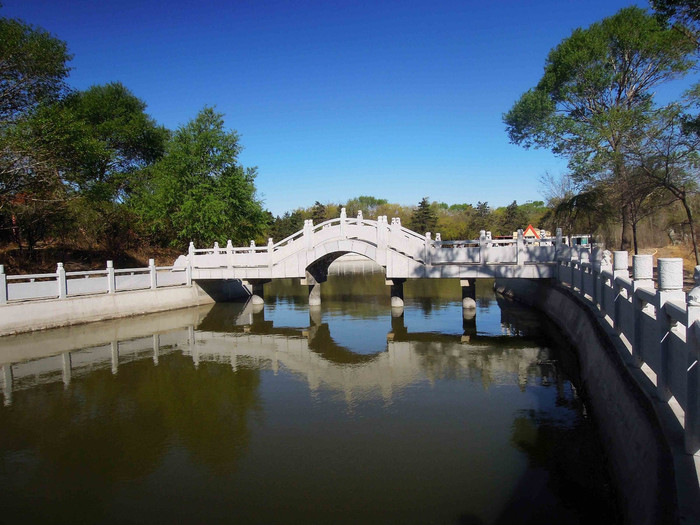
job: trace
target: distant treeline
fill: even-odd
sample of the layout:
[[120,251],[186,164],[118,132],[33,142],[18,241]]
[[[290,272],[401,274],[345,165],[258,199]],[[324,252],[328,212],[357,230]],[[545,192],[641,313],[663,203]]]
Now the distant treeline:
[[276,242],[302,229],[304,220],[311,219],[315,224],[340,216],[340,211],[344,206],[348,217],[356,217],[359,210],[365,219],[375,219],[379,216],[396,217],[401,219],[402,225],[422,234],[427,232],[440,233],[443,240],[477,239],[481,230],[491,231],[493,235],[511,235],[520,228],[525,229],[529,223],[537,228],[548,226],[552,219],[550,210],[545,205],[544,201],[527,202],[519,205],[515,200],[508,206],[493,208],[486,202],[479,202],[474,205],[466,203],[449,205],[443,202],[430,202],[427,196],[414,206],[391,203],[387,200],[370,196],[360,196],[339,204],[323,204],[317,201],[314,205],[308,208],[301,208],[276,217],[268,216],[269,226],[267,232]]

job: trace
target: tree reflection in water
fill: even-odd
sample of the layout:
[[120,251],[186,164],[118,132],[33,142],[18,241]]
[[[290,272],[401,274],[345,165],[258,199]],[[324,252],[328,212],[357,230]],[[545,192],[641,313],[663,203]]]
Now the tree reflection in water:
[[281,516],[300,522],[385,518],[389,521],[481,523],[592,521],[615,515],[598,446],[575,388],[575,356],[548,322],[500,297],[496,310],[490,284],[477,282],[477,311],[461,311],[461,292],[454,280],[407,283],[406,310],[391,309],[383,275],[354,280],[350,291],[338,280],[328,280],[320,309],[308,309],[304,286],[269,283],[266,308],[214,305],[202,320],[158,335],[173,340],[153,354],[144,353],[116,367],[108,360],[91,370],[76,369],[65,388],[59,372],[18,380],[11,404],[0,409],[0,497],[4,519],[12,521],[119,521],[135,512],[144,521],[238,518],[262,523]]

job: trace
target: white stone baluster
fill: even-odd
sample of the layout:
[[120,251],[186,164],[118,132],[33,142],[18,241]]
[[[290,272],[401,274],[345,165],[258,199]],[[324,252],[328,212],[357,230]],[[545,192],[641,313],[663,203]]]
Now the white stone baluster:
[[618,335],[621,333],[623,303],[628,301],[626,290],[616,282],[617,277],[629,278],[628,263],[628,251],[615,251],[613,259],[613,280],[612,284],[614,299],[613,326]]
[[157,273],[154,259],[149,259],[148,264],[149,273],[150,287],[154,291],[157,287]]
[[342,207],[341,209],[340,216],[340,236],[345,239],[347,236],[346,228],[347,218],[346,208]]
[[665,313],[664,305],[669,301],[680,302],[685,302],[685,295],[682,289],[683,285],[683,258],[658,258],[658,278],[659,288],[657,296],[658,300],[656,315],[659,325],[660,347],[659,345],[661,369],[657,377],[657,388],[656,393],[658,398],[663,401],[668,401],[672,395],[668,386],[669,380],[669,352],[671,335],[676,325],[675,321]]
[[7,277],[4,271],[4,265],[0,265],[0,304],[6,304],[8,299]]
[[685,447],[688,454],[696,454],[700,449],[700,364],[698,360],[700,356],[700,303],[700,266],[696,266],[694,272],[694,287],[688,295],[687,300],[687,325],[686,340],[689,348],[688,359],[687,394],[686,392],[687,406],[685,412]]
[[232,241],[233,240],[229,239],[227,240],[226,251],[227,265],[230,270],[233,268],[233,246]]
[[641,298],[641,294],[637,294],[637,290],[641,289],[650,290],[654,290],[653,273],[653,255],[633,255],[633,282],[634,330],[634,338],[632,344],[632,354],[634,366],[640,367],[643,363],[644,359],[644,348],[646,340],[644,337],[643,322],[647,318],[653,313],[654,306]]
[[60,299],[65,299],[67,296],[67,286],[66,275],[63,263],[57,263],[57,271],[58,297]]
[[525,251],[523,230],[518,228],[516,239],[516,265],[524,265],[525,261]]

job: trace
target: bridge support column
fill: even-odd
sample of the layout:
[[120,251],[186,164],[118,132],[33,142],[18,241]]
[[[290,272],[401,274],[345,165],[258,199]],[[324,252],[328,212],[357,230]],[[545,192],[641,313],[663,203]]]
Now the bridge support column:
[[271,281],[268,279],[249,279],[242,284],[249,286],[251,290],[251,296],[250,300],[253,305],[264,305],[264,284],[265,284]]
[[301,279],[301,285],[307,285],[309,293],[308,297],[308,301],[309,306],[321,306],[321,284],[312,274],[307,271],[305,278]]
[[391,286],[391,308],[403,308],[404,302],[403,285],[406,279],[391,279],[385,281],[386,285]]
[[476,295],[475,290],[475,279],[460,279],[460,284],[462,291],[462,303],[463,309],[476,309],[476,303],[475,299]]

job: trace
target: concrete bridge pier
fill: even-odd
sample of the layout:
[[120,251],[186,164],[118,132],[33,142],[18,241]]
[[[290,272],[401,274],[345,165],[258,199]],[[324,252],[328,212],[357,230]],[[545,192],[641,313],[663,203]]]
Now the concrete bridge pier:
[[476,295],[475,288],[476,279],[460,279],[460,284],[462,292],[462,303],[463,309],[467,309],[472,310],[476,308],[476,303],[475,299]]
[[264,284],[270,282],[270,279],[250,279],[243,283],[250,286],[252,295],[250,299],[253,305],[264,305]]
[[404,308],[404,300],[403,285],[406,279],[394,278],[385,281],[386,285],[391,286],[391,308]]
[[309,295],[308,296],[308,301],[309,306],[321,306],[321,281],[313,275],[307,271],[306,273],[306,277],[301,279],[301,284],[308,286]]

